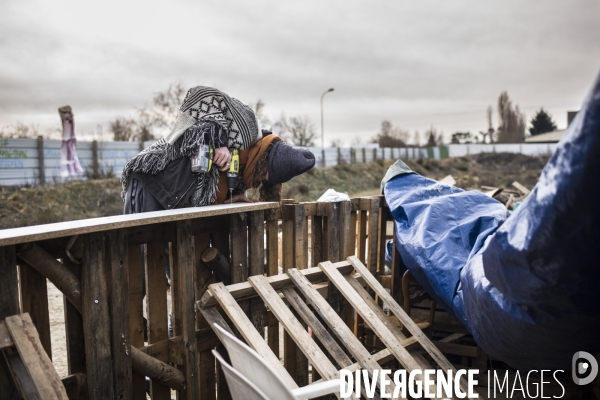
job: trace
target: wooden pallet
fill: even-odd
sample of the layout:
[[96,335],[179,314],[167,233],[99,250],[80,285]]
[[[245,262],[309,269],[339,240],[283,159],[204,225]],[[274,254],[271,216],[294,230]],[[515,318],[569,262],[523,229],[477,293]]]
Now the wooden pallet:
[[[388,363],[396,361],[407,371],[437,368],[456,371],[452,365],[432,342],[417,326],[357,257],[351,256],[345,261],[336,263],[322,262],[318,267],[301,270],[289,268],[284,275],[266,277],[261,275],[249,277],[248,282],[227,286],[221,283],[213,284],[197,304],[198,308],[210,324],[216,323],[234,333],[224,317],[229,319],[243,338],[282,378],[292,389],[299,386],[289,372],[291,366],[283,365],[240,306],[238,302],[259,296],[302,352],[318,375],[326,380],[338,378],[340,369],[352,370],[365,369],[371,377],[375,369],[379,370]],[[332,306],[332,295],[328,301],[322,294],[327,287],[330,295],[337,290],[346,302],[371,328],[386,347],[372,355],[360,341]],[[370,293],[374,294],[385,303],[406,328],[412,336],[408,337],[391,321]],[[460,386],[466,394],[466,383],[463,379]],[[311,328],[313,336],[308,333],[305,325]],[[433,367],[425,356],[435,363]],[[432,393],[437,391],[432,385]],[[219,305],[224,314],[220,314]]]
[[[43,399],[56,399],[67,400],[68,396],[65,388],[42,344],[37,331],[28,313],[7,317],[4,321],[0,321],[0,347],[10,371],[16,387],[21,397],[26,400]],[[1,363],[5,361],[0,358]]]

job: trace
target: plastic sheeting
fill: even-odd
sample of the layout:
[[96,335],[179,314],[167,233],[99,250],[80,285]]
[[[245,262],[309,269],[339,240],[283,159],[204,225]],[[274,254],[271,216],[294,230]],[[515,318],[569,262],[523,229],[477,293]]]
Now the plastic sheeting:
[[569,367],[574,353],[582,350],[596,355],[600,350],[600,228],[600,76],[579,113],[568,129],[530,195],[510,217],[502,204],[476,191],[464,191],[406,171],[406,165],[395,166],[399,174],[387,174],[384,182],[384,193],[395,220],[395,232],[402,261],[435,300],[463,322],[486,353],[518,369],[563,369]]

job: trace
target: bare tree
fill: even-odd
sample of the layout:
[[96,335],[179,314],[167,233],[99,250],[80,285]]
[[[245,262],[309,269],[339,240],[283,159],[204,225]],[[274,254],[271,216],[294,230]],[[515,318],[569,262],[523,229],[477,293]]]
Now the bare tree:
[[343,143],[342,139],[335,139],[331,141],[331,143],[330,147],[335,148],[339,147],[343,147]]
[[248,104],[255,114],[260,128],[263,129],[271,129],[271,121],[265,112],[265,104],[262,99],[258,99],[255,103],[250,103]]
[[436,129],[432,126],[429,130],[425,131],[425,135],[428,139],[426,145],[425,143],[425,147],[434,147],[440,145],[442,145],[444,141],[443,138],[443,132],[438,133]]
[[109,123],[109,128],[113,135],[113,141],[132,141],[136,140],[134,135],[135,127],[135,122],[132,118],[117,117],[115,120]]
[[26,125],[19,121],[17,121],[14,125],[10,125],[0,128],[0,138],[37,138],[39,135],[39,126],[33,125],[35,124]]
[[498,126],[498,142],[511,143],[519,143],[524,141],[526,124],[525,119],[525,115],[520,112],[518,105],[513,108],[512,103],[506,91],[503,91],[499,97],[498,102],[499,128]]
[[373,142],[379,144],[379,147],[405,147],[410,135],[408,131],[403,130],[399,128],[395,128],[390,121],[384,120],[381,124],[380,132],[373,138]]
[[282,114],[281,120],[283,129],[282,136],[285,137],[289,137],[289,139],[295,146],[308,147],[315,146],[314,141],[316,137],[316,132],[314,124],[311,121],[308,116],[302,116],[292,117],[288,119]]
[[180,82],[176,82],[169,85],[166,91],[155,93],[153,100],[153,109],[145,110],[154,121],[154,123],[157,127],[170,129],[174,124],[179,112],[179,109],[184,99],[187,92],[184,85]]
[[414,138],[413,141],[415,146],[420,147],[420,144],[421,136],[419,131],[415,131],[413,138]]
[[491,105],[487,108],[486,112],[488,123],[488,130],[484,132],[485,131],[480,131],[479,133],[482,137],[482,142],[486,144],[486,138],[489,137],[490,143],[494,143],[494,137],[496,132],[495,131],[493,127],[492,117],[493,113],[493,109]]

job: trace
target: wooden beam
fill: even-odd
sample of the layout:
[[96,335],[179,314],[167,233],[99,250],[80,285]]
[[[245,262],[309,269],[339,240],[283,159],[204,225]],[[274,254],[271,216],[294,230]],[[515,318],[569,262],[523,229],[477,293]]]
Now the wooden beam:
[[48,302],[47,280],[43,275],[26,263],[22,262],[19,267],[20,275],[21,297],[21,313],[28,313],[35,326],[45,351],[52,361],[52,355],[50,329],[50,320]]
[[67,394],[61,380],[56,371],[50,359],[44,350],[38,334],[32,321],[28,313],[11,316],[5,319],[6,325],[11,335],[28,374],[31,378],[37,394],[40,399],[55,399],[68,400]]
[[186,395],[188,400],[199,399],[199,388],[198,379],[193,375],[197,365],[197,344],[195,338],[195,312],[194,308],[195,292],[194,284],[195,282],[195,263],[194,240],[191,231],[191,222],[188,220],[177,222],[177,248],[178,254],[177,258],[179,269],[179,280],[182,312],[181,316],[182,322],[182,337],[185,356]]
[[110,331],[109,300],[105,253],[104,236],[100,233],[93,233],[85,237],[82,279],[82,310],[86,358],[87,391],[89,400],[99,400],[114,398],[114,386]]
[[194,207],[160,211],[95,218],[26,227],[0,230],[0,247],[9,245],[84,234],[126,228],[169,222],[223,215],[235,214],[252,211],[274,209],[279,207],[279,203],[269,202],[260,202],[256,203],[240,203],[213,205],[202,207]]

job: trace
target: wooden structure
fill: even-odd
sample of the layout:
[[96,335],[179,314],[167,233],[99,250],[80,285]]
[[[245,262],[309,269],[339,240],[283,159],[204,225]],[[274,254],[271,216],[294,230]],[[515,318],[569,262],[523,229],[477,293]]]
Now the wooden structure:
[[[230,261],[232,286],[247,285],[248,277],[265,275],[270,279],[288,279],[278,273],[293,269],[303,271],[324,261],[339,262],[354,254],[375,278],[394,293],[394,276],[383,276],[386,239],[390,237],[389,212],[382,196],[377,196],[336,203],[262,203],[223,205],[90,219],[0,231],[0,320],[16,314],[29,313],[47,357],[52,358],[46,278],[64,294],[64,304],[68,375],[63,380],[70,398],[103,399],[146,399],[146,377],[150,378],[151,399],[170,399],[172,389],[180,399],[216,399],[228,399],[211,350],[220,344],[204,317],[194,306],[216,281],[211,270],[202,262],[202,253],[212,245]],[[289,333],[279,339],[279,321],[258,296],[249,296],[238,304],[257,331],[267,331],[267,342],[288,367],[293,378],[300,383],[308,381],[308,361]],[[344,320],[352,322],[352,333],[372,352],[383,346],[376,331],[349,307],[335,287],[325,283],[319,289]],[[0,358],[0,393],[16,393],[5,362]],[[173,318],[173,338],[168,336],[169,313]],[[171,284],[169,289],[165,275],[166,268],[170,271]],[[381,303],[383,297],[377,292],[374,301]],[[284,349],[279,352],[279,341]]]
[[[312,367],[312,382],[317,381],[319,376],[326,380],[339,378],[339,369],[353,370],[364,369],[373,377],[373,371],[391,363],[399,363],[406,371],[432,369],[431,365],[420,352],[422,348],[440,369],[456,371],[440,351],[417,326],[356,256],[350,256],[347,262],[332,263],[327,261],[320,263],[317,268],[301,270],[291,268],[284,274],[267,278],[261,275],[250,277],[246,283],[226,287],[221,283],[212,284],[198,303],[198,307],[208,322],[220,325],[234,334],[230,322],[250,346],[255,349],[291,388],[305,385],[309,370],[305,361],[287,359],[287,350],[283,366],[276,355],[279,349],[278,343],[265,342],[264,327],[256,328],[241,307],[244,302],[260,298],[273,316],[281,323],[303,357]],[[338,307],[350,307],[368,323],[386,347],[373,355],[369,352],[352,332],[353,320],[341,318],[353,314],[337,312]],[[392,322],[369,292],[374,293],[386,302],[395,316],[400,319],[412,336],[408,337]],[[332,289],[338,291],[341,296],[331,296]],[[466,382],[462,381],[461,388],[466,393]],[[312,331],[312,337],[307,331],[308,326]],[[392,382],[389,391],[395,390]],[[436,393],[436,388],[432,386],[432,392]],[[217,304],[224,313],[219,312]],[[299,367],[306,368],[302,372]]]

